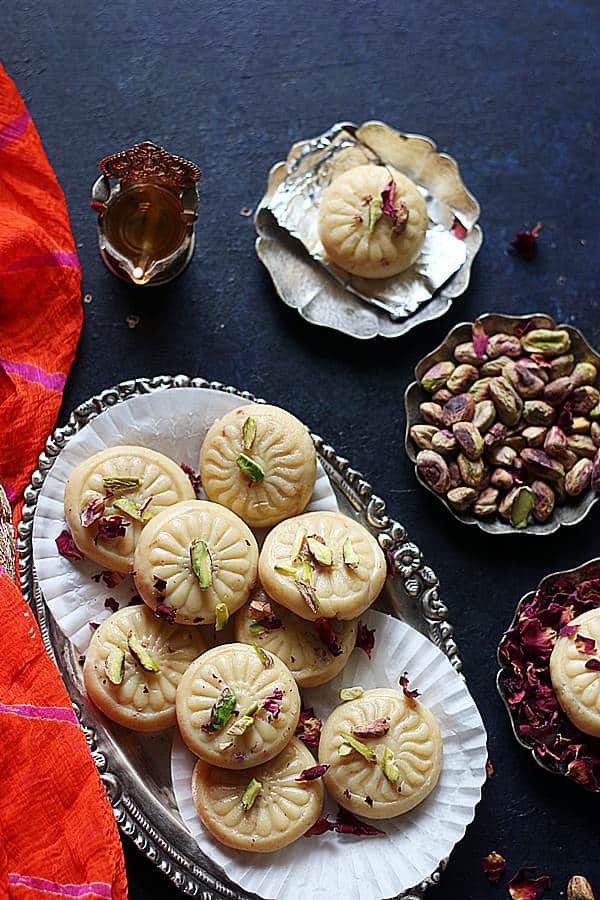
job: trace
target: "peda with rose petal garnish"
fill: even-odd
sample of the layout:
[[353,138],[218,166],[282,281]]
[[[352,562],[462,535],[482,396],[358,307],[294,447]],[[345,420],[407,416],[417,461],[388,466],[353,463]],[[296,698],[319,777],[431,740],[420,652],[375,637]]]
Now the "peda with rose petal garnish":
[[363,278],[372,279],[384,278],[395,275],[409,268],[421,252],[428,224],[428,216],[426,204],[417,187],[411,180],[390,166],[368,164],[354,167],[336,177],[323,193],[319,210],[319,236],[329,259],[346,271]]
[[83,671],[84,682],[89,699],[111,720],[129,729],[140,732],[155,732],[171,727],[176,722],[175,703],[177,687],[186,669],[207,648],[199,629],[172,624],[154,615],[146,606],[139,605],[120,609],[99,625],[92,638],[86,656]]
[[138,542],[134,560],[134,581],[140,596],[150,607],[172,615],[175,621],[192,624],[225,624],[230,615],[246,602],[256,578],[258,553],[256,539],[248,527],[237,515],[221,505],[207,501],[191,500],[176,505],[158,514],[145,528]]
[[208,432],[201,448],[200,467],[203,487],[208,498],[231,509],[252,527],[270,526],[302,512],[307,505],[314,489],[316,477],[316,451],[312,440],[305,426],[295,417],[281,408],[264,404],[253,404],[232,410],[214,423]]
[[178,502],[194,498],[195,494],[188,477],[178,464],[162,454],[144,447],[132,446],[116,446],[94,454],[76,467],[70,475],[65,488],[64,507],[66,520],[76,545],[81,552],[108,570],[125,574],[132,571],[135,546],[145,526],[156,514]]
[[280,850],[305,834],[315,823],[321,813],[324,795],[322,778],[305,778],[315,767],[315,760],[309,750],[296,738],[292,738],[286,747],[272,760],[249,770],[233,771],[211,766],[200,759],[195,766],[192,783],[192,793],[198,816],[207,830],[221,843],[238,850],[266,853]]
[[381,688],[366,691],[356,698],[340,704],[324,723],[319,744],[319,763],[329,766],[324,778],[326,788],[340,806],[363,817],[379,819],[390,818],[408,812],[424,800],[436,786],[441,771],[443,751],[440,729],[434,716],[419,700],[394,690]]
[[600,739],[600,607],[587,611],[575,618],[564,627],[557,639],[550,658],[550,672],[552,685],[560,705],[573,724],[583,732]]
[[277,655],[288,666],[299,687],[314,687],[332,680],[344,667],[356,643],[358,620],[321,620],[311,622],[294,614],[271,599],[259,586],[251,593],[249,602],[236,613],[234,619],[234,633],[237,641],[249,644],[256,643],[264,649]]
[[178,725],[182,738],[192,752],[209,764],[229,769],[245,769],[265,762],[280,753],[293,736],[299,719],[301,702],[298,688],[290,672],[280,659],[257,645],[251,646],[241,643],[216,646],[197,659],[187,671],[178,688],[176,703]]
[[300,617],[314,621],[321,618],[355,619],[375,601],[382,589],[386,576],[386,562],[384,554],[374,537],[357,521],[338,512],[325,511],[308,513],[284,521],[271,530],[265,540],[259,558],[259,577],[262,585],[271,598]]

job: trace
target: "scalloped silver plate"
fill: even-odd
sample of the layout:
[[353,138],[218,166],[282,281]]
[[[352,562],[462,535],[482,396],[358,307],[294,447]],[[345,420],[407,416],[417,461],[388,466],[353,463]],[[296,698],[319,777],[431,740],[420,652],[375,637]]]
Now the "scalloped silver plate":
[[[599,497],[590,490],[576,503],[569,503],[556,508],[551,519],[544,523],[533,523],[522,529],[517,529],[496,516],[490,519],[481,519],[468,512],[460,512],[453,509],[443,496],[432,490],[419,475],[415,467],[415,475],[422,486],[436,497],[457,520],[467,525],[473,525],[490,534],[532,534],[540,536],[554,533],[562,526],[576,525],[585,518]],[[419,411],[420,404],[430,399],[430,395],[420,386],[420,379],[433,364],[450,359],[457,344],[472,340],[472,322],[463,322],[454,326],[439,345],[417,363],[414,370],[416,380],[409,385],[405,392],[405,414],[406,418],[405,449],[410,460],[415,464],[417,451],[410,437],[410,430],[412,426],[421,422]],[[569,332],[578,361],[584,360],[592,362],[600,370],[600,355],[591,347],[578,329],[568,324],[557,325],[549,315],[538,313],[518,316],[490,313],[478,317],[480,321],[491,325],[491,333],[504,332],[514,334],[519,323],[532,320],[537,328],[561,328]]]
[[[446,313],[454,300],[465,291],[469,283],[472,263],[482,243],[483,233],[477,222],[479,215],[479,204],[462,182],[457,162],[449,155],[438,151],[434,142],[428,137],[400,132],[380,121],[370,121],[358,126],[349,122],[337,123],[316,138],[295,143],[290,149],[287,160],[276,163],[269,172],[267,188],[255,214],[255,226],[258,236],[255,246],[257,255],[269,272],[277,292],[286,305],[296,310],[308,322],[333,329],[361,340],[365,340],[380,336],[394,338],[406,333],[419,324],[438,318]],[[335,280],[308,252],[303,245],[278,224],[268,207],[269,201],[292,167],[316,146],[328,141],[342,129],[354,130],[371,150],[414,180],[430,188],[431,193],[442,198],[469,230],[464,242],[467,255],[465,262],[431,299],[419,305],[415,312],[405,318],[395,321],[384,311],[365,303]]]
[[[170,731],[156,736],[139,736],[109,722],[89,704],[81,688],[80,666],[69,642],[55,626],[43,600],[34,569],[32,551],[33,520],[41,487],[61,450],[72,437],[105,409],[139,394],[176,387],[202,387],[234,394],[248,401],[259,401],[251,393],[200,378],[177,375],[125,381],[86,401],[74,410],[65,426],[56,429],[49,438],[26,492],[22,518],[18,531],[19,575],[22,592],[36,614],[46,649],[57,664],[69,692],[122,833],[132,839],[140,851],[169,878],[182,893],[205,900],[248,900],[253,896],[226,879],[221,870],[205,857],[183,824],[175,804],[170,779]],[[388,579],[377,607],[411,624],[436,644],[460,673],[462,667],[446,607],[440,599],[436,574],[424,563],[419,548],[409,540],[405,528],[387,516],[385,501],[374,494],[369,482],[317,435],[312,435],[319,457],[331,481],[341,511],[356,518],[377,537],[382,548],[392,556],[398,573]],[[402,896],[402,900],[421,900],[427,887],[438,883],[445,862],[427,879]]]

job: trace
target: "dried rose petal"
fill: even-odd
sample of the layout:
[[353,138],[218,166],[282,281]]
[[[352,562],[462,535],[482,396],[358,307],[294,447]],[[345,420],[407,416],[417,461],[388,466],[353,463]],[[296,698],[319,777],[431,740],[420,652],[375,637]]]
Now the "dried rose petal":
[[318,716],[316,716],[312,707],[301,710],[299,721],[295,734],[305,745],[314,749],[318,748],[321,733],[322,721]]
[[327,648],[332,655],[336,657],[342,654],[343,649],[331,624],[330,620],[322,617],[318,619],[314,622],[315,629],[321,641]]
[[284,696],[280,688],[274,688],[273,693],[263,701],[262,706],[273,718],[277,719],[280,711],[280,702]]
[[409,682],[408,673],[405,671],[399,679],[399,683],[402,688],[404,693],[406,697],[409,701],[414,701],[420,694],[419,690],[409,690]]
[[408,220],[409,212],[407,205],[402,201],[395,202],[396,184],[392,178],[385,188],[381,191],[382,213],[388,216],[397,230],[404,229]]
[[464,240],[468,233],[464,225],[455,217],[453,224],[450,230],[452,235],[460,240]]
[[595,652],[596,648],[596,643],[594,639],[583,635],[578,633],[575,640],[575,644],[580,652],[586,654],[591,654]]
[[249,613],[252,618],[258,621],[264,618],[272,616],[273,612],[270,600],[257,598],[256,597],[249,603]]
[[494,773],[494,767],[490,759],[488,758],[486,762],[486,767],[485,765],[487,777],[489,779],[493,777]]
[[521,632],[521,636],[523,643],[529,650],[539,654],[541,656],[548,656],[552,651],[556,637],[556,631],[551,628],[543,628],[540,624],[538,620],[533,619],[526,623]]
[[504,857],[495,851],[493,851],[481,860],[483,870],[491,883],[497,883],[504,873],[506,866],[506,861]]
[[295,780],[297,782],[303,783],[312,781],[322,777],[328,769],[330,765],[323,764],[320,764],[304,769]]
[[113,540],[122,537],[126,534],[126,529],[130,523],[126,521],[124,517],[116,515],[103,517],[98,520],[98,527],[96,539],[100,538],[104,540]]
[[93,631],[97,630],[99,627],[99,623],[91,621],[88,624],[90,629]]
[[371,660],[375,642],[375,633],[376,629],[369,629],[364,623],[359,622],[357,633],[356,646],[364,651]]
[[398,568],[396,560],[394,554],[394,552],[390,550],[386,550],[385,555],[387,567],[388,574],[393,578],[398,572]]
[[102,580],[107,587],[112,588],[116,587],[124,578],[125,576],[109,570],[104,570],[92,576],[92,580],[98,583]]
[[390,726],[390,717],[380,717],[370,722],[363,726],[353,728],[352,734],[359,738],[380,737],[388,733]]
[[484,359],[489,341],[489,337],[486,333],[483,325],[481,321],[478,319],[473,322],[472,329],[472,342],[475,353],[480,359]]
[[593,659],[586,662],[585,666],[588,670],[595,671],[600,671],[600,659]]
[[78,549],[75,544],[71,534],[67,529],[64,529],[55,540],[57,549],[60,555],[66,558],[74,560],[79,560],[83,559],[83,555]]
[[309,830],[305,832],[304,837],[317,836],[329,831],[336,831],[335,823],[326,816],[321,816]]
[[564,636],[569,637],[577,632],[577,626],[567,624],[561,628],[559,632],[559,636]]
[[508,885],[508,889],[513,900],[541,900],[546,891],[550,887],[551,881],[550,876],[544,875],[537,878],[533,877],[537,870],[532,867],[522,867],[510,881]]
[[530,230],[525,230],[517,233],[509,246],[510,251],[516,253],[526,260],[532,260],[537,250],[537,239],[543,224],[538,222],[534,228]]
[[160,603],[155,607],[155,615],[170,624],[174,624],[176,621],[176,608],[170,604]]
[[101,498],[93,498],[86,504],[81,513],[81,523],[83,527],[89,527],[97,522],[104,515],[105,507],[105,500]]
[[346,834],[351,834],[359,836],[371,836],[384,834],[384,832],[367,823],[360,820],[348,811],[338,807],[338,813],[335,830],[339,833]]
[[197,496],[199,496],[202,484],[200,475],[190,466],[184,463],[180,463],[180,467],[188,477]]
[[118,601],[115,598],[109,597],[104,600],[104,607],[108,609],[114,613],[118,611],[119,605]]
[[568,400],[563,406],[558,415],[557,424],[560,429],[567,434],[570,434],[572,430],[574,419],[574,414],[570,403]]

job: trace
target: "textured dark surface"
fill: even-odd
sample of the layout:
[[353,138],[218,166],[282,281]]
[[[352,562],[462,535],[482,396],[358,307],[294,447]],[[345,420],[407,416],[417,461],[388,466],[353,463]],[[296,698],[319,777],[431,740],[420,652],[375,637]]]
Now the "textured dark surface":
[[[572,873],[586,873],[600,890],[596,798],[540,771],[515,741],[494,685],[496,646],[519,597],[549,571],[576,565],[598,554],[598,506],[584,524],[545,539],[492,537],[458,525],[417,483],[402,448],[402,395],[416,361],[443,337],[450,325],[483,311],[544,312],[579,326],[597,347],[600,339],[594,292],[598,278],[598,217],[594,151],[597,145],[598,6],[592,2],[399,3],[315,2],[126,3],[13,3],[0,2],[0,57],[25,97],[66,195],[83,269],[83,290],[91,295],[78,354],[67,388],[61,422],[73,406],[110,384],[129,377],[181,371],[242,386],[294,411],[363,471],[421,547],[440,578],[463,657],[469,684],[486,721],[495,775],[487,785],[476,818],[431,897],[466,900],[508,895],[504,886],[491,889],[481,871],[480,858],[495,849],[507,856],[511,875],[520,864],[535,864],[554,878],[550,897],[560,898]],[[278,300],[254,252],[253,222],[239,213],[259,200],[270,168],[295,140],[318,134],[336,120],[382,118],[404,130],[428,134],[459,160],[464,180],[480,201],[485,238],[468,292],[445,318],[395,342],[361,343],[308,325]],[[185,274],[168,288],[137,292],[113,279],[99,259],[88,192],[101,156],[147,137],[199,162],[204,171],[197,251]],[[127,845],[131,900],[176,897],[176,891]],[[514,230],[543,221],[539,256],[530,264],[505,254]],[[139,314],[141,324],[129,331],[125,319]]]

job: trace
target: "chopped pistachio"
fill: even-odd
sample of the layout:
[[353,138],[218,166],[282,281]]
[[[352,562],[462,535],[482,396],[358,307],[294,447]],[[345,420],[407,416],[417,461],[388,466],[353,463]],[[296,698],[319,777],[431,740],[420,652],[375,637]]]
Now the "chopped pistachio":
[[113,477],[103,477],[103,485],[105,493],[110,495],[126,493],[134,490],[141,485],[141,479],[137,477],[124,477],[117,476]]
[[242,428],[242,444],[244,450],[250,450],[256,437],[257,427],[256,420],[250,416],[245,419]]
[[295,574],[295,582],[300,593],[311,611],[315,614],[319,609],[320,604],[312,585],[312,578],[313,570],[311,564],[305,560],[302,565],[301,569]]
[[281,575],[291,577],[295,577],[297,573],[296,568],[289,566],[281,564],[276,564],[274,567],[275,572]]
[[300,580],[309,585],[309,587],[312,583],[312,579],[314,570],[311,564],[308,560],[303,560],[300,570],[296,574],[296,580]]
[[346,743],[342,743],[338,749],[338,757],[344,757],[350,755],[352,752],[352,747]]
[[349,745],[354,750],[364,757],[367,761],[372,762],[376,760],[376,755],[375,750],[369,747],[351,734],[344,732],[340,732],[344,743]]
[[298,526],[293,541],[290,554],[291,563],[294,564],[300,555],[306,535],[306,529],[302,526]]
[[159,672],[159,667],[154,658],[148,652],[137,637],[131,632],[129,632],[128,639],[128,646],[134,658],[145,671],[152,672]]
[[308,548],[311,555],[321,566],[331,566],[333,562],[333,555],[331,549],[319,540],[313,537],[308,537],[307,542]]
[[254,716],[258,709],[258,703],[254,703],[244,711],[244,713],[231,725],[227,731],[227,735],[238,736],[243,735],[254,723]]
[[133,520],[145,523],[153,517],[147,510],[147,508],[143,508],[136,502],[129,498],[117,498],[113,503],[114,507],[128,516]]
[[218,749],[223,752],[224,752],[232,748],[234,744],[234,740],[228,740],[218,744]]
[[252,807],[258,796],[262,788],[262,783],[256,779],[252,778],[245,790],[242,796],[241,803],[244,810],[247,811]]
[[368,230],[371,234],[383,213],[383,205],[380,197],[374,197],[369,204],[368,213]]
[[358,567],[360,560],[353,547],[352,542],[350,537],[347,537],[344,542],[343,547],[343,563],[349,567],[354,569]]
[[198,579],[200,588],[205,589],[212,585],[212,561],[209,549],[207,543],[202,540],[194,540],[190,546],[190,558],[192,570]]
[[354,687],[346,688],[342,688],[339,692],[339,697],[341,701],[348,701],[357,699],[363,696],[365,690],[360,686],[356,686]]
[[210,727],[210,731],[218,731],[225,727],[225,726],[232,716],[236,707],[237,699],[236,695],[229,687],[225,687],[221,693],[217,701],[212,708],[211,712]]
[[242,453],[237,456],[236,462],[241,471],[254,482],[259,482],[263,480],[265,476],[264,470],[258,462],[244,453]]
[[252,643],[252,646],[256,653],[263,667],[267,669],[272,667],[274,663],[273,657],[255,643]]
[[105,662],[105,668],[108,679],[113,684],[117,685],[121,684],[123,679],[125,654],[123,650],[115,646],[112,646]]
[[229,611],[228,606],[224,603],[218,603],[215,608],[216,621],[215,622],[215,630],[218,631],[222,630],[226,625],[229,619]]
[[380,762],[380,766],[386,779],[395,785],[399,781],[400,773],[398,766],[395,764],[393,751],[388,747],[384,747]]

